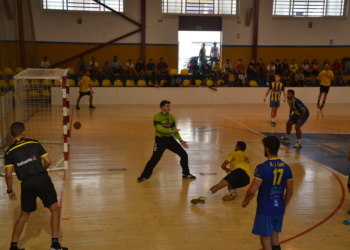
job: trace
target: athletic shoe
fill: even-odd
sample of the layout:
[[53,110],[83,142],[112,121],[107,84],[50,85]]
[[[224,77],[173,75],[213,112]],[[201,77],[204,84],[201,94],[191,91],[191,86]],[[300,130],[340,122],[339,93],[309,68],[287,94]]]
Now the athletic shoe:
[[289,137],[284,136],[279,138],[282,140],[291,140],[291,138]]
[[350,225],[350,219],[349,220],[345,220],[342,222],[346,225]]
[[191,174],[185,175],[183,173],[182,178],[185,179],[196,179],[196,177],[195,176]]
[[233,200],[236,195],[237,197],[237,192],[235,192],[229,195],[225,195],[222,199],[224,201],[229,201]]
[[137,182],[139,182],[139,183],[144,181],[148,179],[143,177],[141,177],[141,176],[137,178]]
[[323,105],[319,107],[320,110],[324,109],[323,108]]
[[75,106],[77,107],[75,108],[79,110],[81,108],[79,106]]
[[90,109],[94,109],[97,108],[92,105],[90,105],[89,107]]
[[302,148],[302,144],[301,143],[297,143],[292,147],[297,148]]
[[317,105],[317,108],[320,109],[320,105]]
[[20,249],[16,246],[17,247],[11,247],[10,250],[26,250],[24,249]]
[[272,128],[273,127],[277,126],[275,125],[277,124],[273,121],[271,121]]
[[191,200],[191,203],[194,204],[198,204],[199,203],[204,204],[206,199],[205,197],[198,197],[200,198],[195,198]]

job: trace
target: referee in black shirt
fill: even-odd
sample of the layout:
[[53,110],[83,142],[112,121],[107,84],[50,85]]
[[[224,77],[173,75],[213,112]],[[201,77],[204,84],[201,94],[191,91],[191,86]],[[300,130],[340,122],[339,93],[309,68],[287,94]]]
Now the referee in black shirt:
[[11,125],[11,133],[15,141],[5,153],[6,182],[7,188],[7,192],[11,201],[17,200],[15,192],[12,189],[12,169],[14,168],[18,179],[21,181],[21,214],[14,227],[11,241],[10,250],[25,250],[23,249],[19,249],[17,245],[25,224],[29,217],[30,213],[36,211],[36,198],[39,197],[42,201],[44,206],[50,209],[51,215],[51,219],[52,241],[51,250],[67,250],[69,248],[61,247],[58,241],[59,228],[60,224],[60,215],[57,200],[57,195],[50,177],[46,169],[50,166],[51,160],[47,153],[40,143],[36,140],[28,139],[24,138],[25,134],[25,128],[24,123],[16,122]]

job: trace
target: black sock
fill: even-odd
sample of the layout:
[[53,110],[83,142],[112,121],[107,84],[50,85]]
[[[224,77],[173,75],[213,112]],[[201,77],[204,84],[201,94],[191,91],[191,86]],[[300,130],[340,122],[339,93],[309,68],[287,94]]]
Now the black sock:
[[272,250],[281,250],[281,249],[280,245],[274,245],[276,246],[272,246]]
[[15,247],[17,247],[18,243],[19,242],[11,242],[10,247],[10,248]]
[[52,240],[52,246],[59,245],[58,241],[58,237],[53,237]]
[[317,105],[319,105],[320,101],[319,99]]
[[325,102],[326,101],[323,101],[322,106],[324,106]]

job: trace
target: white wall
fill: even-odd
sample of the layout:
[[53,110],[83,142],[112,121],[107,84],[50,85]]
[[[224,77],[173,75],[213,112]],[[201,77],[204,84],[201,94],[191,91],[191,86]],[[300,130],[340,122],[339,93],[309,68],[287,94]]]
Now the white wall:
[[[350,45],[350,22],[349,18],[344,20],[340,19],[319,19],[315,18],[299,19],[295,18],[291,20],[289,19],[272,19],[272,6],[273,0],[262,0],[260,5],[259,24],[259,34],[258,41],[259,45],[313,45],[311,46],[320,45],[328,45],[330,38],[334,38],[334,45]],[[308,22],[313,21],[313,27],[308,29]]]
[[[137,28],[134,24],[129,23],[122,18],[112,13],[68,12],[44,11],[41,6],[42,0],[32,0],[32,5],[36,35],[37,41],[65,42],[80,42],[103,43],[134,30]],[[350,20],[337,20],[313,19],[313,29],[308,29],[308,19],[277,20],[272,18],[272,6],[273,0],[261,0],[259,20],[259,45],[327,45],[329,38],[334,38],[335,45],[350,45],[350,32],[348,32],[350,25]],[[177,44],[178,38],[178,15],[161,15],[161,0],[147,0],[146,39],[146,43],[151,44]],[[245,26],[245,22],[246,14],[249,8],[253,7],[254,0],[241,0],[240,9],[240,25],[235,18],[223,16],[223,31],[222,41],[223,45],[251,45],[253,34],[253,19],[250,26]],[[126,15],[140,23],[140,0],[126,0]],[[139,33],[118,42],[119,43],[140,43],[140,35]],[[83,17],[83,24],[77,24],[77,18],[79,16]],[[237,34],[240,34],[240,39],[237,38]]]
[[[145,105],[154,104],[159,104],[162,99],[170,100],[175,104],[248,104],[261,103],[266,92],[266,88],[258,87],[243,88],[233,87],[218,88],[218,91],[214,91],[208,88],[198,88],[194,87],[180,88],[159,88],[159,89],[148,87],[102,87],[98,88],[94,88],[94,95],[93,104],[141,104]],[[350,87],[331,87],[330,92],[327,98],[327,103],[350,103]],[[296,97],[301,99],[305,103],[310,103],[315,104],[319,91],[319,87],[306,87],[302,88],[293,88],[296,94]],[[70,87],[70,103],[75,105],[79,94],[79,90],[78,87]],[[81,104],[88,104],[88,97],[84,97],[81,101]]]

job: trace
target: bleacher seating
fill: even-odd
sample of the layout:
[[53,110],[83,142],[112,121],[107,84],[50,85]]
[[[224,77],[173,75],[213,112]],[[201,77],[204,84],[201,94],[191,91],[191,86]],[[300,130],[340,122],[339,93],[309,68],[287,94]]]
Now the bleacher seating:
[[11,68],[7,67],[5,68],[4,69],[4,74],[7,75],[14,75],[15,74]]
[[112,85],[110,81],[111,80],[105,79],[102,81],[102,86],[105,87],[111,87]]
[[126,86],[129,87],[135,87],[136,86],[133,80],[127,80],[126,82]]
[[137,85],[137,86],[142,87],[147,87],[146,81],[144,80],[140,80],[142,79],[138,80]]
[[114,81],[113,85],[116,87],[123,87],[124,86],[122,81],[119,79],[118,79]]

